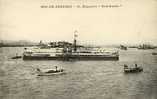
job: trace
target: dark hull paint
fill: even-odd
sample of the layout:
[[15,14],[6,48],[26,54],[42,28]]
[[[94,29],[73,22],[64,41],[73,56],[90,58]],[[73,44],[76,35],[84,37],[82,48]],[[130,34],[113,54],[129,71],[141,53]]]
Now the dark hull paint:
[[119,60],[119,57],[117,56],[105,56],[101,57],[97,56],[92,57],[86,56],[76,56],[78,57],[74,56],[62,57],[61,56],[59,57],[60,56],[52,57],[46,57],[32,56],[23,56],[23,60],[63,60],[67,61],[72,60],[116,60],[114,61]]
[[152,55],[157,55],[157,53],[153,52]]
[[125,70],[124,68],[124,72],[127,73],[136,73],[144,71],[143,70],[143,68],[139,68],[135,69],[131,69]]
[[21,56],[16,56],[14,57],[10,58],[12,59],[18,59],[23,57]]

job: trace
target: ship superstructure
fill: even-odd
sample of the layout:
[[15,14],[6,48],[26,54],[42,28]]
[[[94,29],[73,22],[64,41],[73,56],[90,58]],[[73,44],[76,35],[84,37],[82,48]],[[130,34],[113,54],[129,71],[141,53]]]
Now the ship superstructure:
[[40,47],[28,49],[29,48],[26,48],[23,54],[23,59],[26,60],[68,60],[66,61],[71,60],[119,60],[119,55],[118,51],[111,50],[107,50],[103,48],[93,48],[83,47],[79,47],[77,46],[77,42],[76,38],[77,36],[75,31],[74,36],[74,42],[72,46],[55,47],[53,48],[40,48]]

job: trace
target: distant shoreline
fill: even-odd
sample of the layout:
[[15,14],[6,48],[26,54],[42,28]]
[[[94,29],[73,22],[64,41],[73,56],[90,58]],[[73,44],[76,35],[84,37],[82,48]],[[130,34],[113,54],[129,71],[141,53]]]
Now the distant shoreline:
[[37,45],[1,45],[0,47],[30,47],[35,46]]

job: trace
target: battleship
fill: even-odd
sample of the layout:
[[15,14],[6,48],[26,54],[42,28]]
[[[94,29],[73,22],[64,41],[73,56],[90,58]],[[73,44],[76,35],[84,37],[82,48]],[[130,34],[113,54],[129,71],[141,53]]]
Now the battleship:
[[119,60],[119,52],[117,51],[111,50],[107,50],[103,48],[91,48],[77,45],[77,39],[76,41],[77,36],[74,32],[74,39],[73,44],[69,44],[69,43],[67,44],[63,43],[62,46],[52,47],[41,47],[29,48],[25,48],[24,51],[23,56],[23,60],[63,60],[67,61],[72,60]]

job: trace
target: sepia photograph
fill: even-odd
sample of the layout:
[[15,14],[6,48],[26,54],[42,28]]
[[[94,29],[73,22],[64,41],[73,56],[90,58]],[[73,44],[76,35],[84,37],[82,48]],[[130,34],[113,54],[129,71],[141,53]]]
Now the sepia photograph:
[[157,0],[0,0],[0,99],[157,99]]

